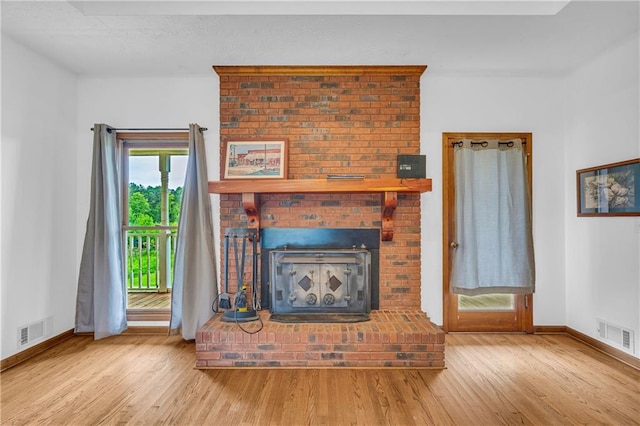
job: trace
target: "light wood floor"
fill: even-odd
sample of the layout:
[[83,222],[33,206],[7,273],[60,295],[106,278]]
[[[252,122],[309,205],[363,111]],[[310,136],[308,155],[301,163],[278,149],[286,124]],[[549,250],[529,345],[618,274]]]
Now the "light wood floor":
[[94,341],[88,336],[75,337],[45,353],[1,374],[1,424],[20,424],[93,425],[97,424],[260,425],[344,424],[439,425],[553,425],[586,424],[631,425],[640,423],[640,372],[614,360],[564,335],[452,335],[447,335],[446,357],[448,368],[444,370],[339,370],[194,370],[194,345],[175,337],[129,335]]
[[129,292],[127,298],[128,309],[171,309],[171,292],[164,293],[150,292]]

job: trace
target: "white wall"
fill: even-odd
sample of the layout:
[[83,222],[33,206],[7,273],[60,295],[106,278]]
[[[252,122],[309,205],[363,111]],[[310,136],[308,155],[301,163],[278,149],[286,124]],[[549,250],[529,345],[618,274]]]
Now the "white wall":
[[565,325],[563,216],[565,196],[561,179],[564,168],[562,113],[562,86],[560,78],[467,76],[430,74],[428,68],[421,80],[422,123],[421,134],[421,153],[427,155],[427,175],[433,179],[433,191],[422,195],[422,225],[423,229],[422,252],[423,271],[422,278],[422,306],[434,323],[443,324],[442,265],[442,133],[447,132],[533,132],[533,220],[536,257],[536,291],[534,297],[534,325]]
[[4,36],[2,40],[2,170],[1,178],[2,194],[2,220],[1,224],[2,258],[1,290],[2,294],[2,360],[18,352],[17,328],[45,319],[52,320],[49,337],[73,328],[74,322],[77,279],[76,242],[78,231],[76,213],[76,142],[77,120],[76,100],[77,94],[76,77]]
[[[210,76],[204,76],[173,78],[104,78],[86,77],[80,78],[78,85],[78,125],[77,129],[78,199],[76,213],[79,219],[76,228],[78,235],[76,239],[77,261],[79,266],[84,234],[84,228],[89,206],[92,143],[93,135],[90,130],[95,123],[105,123],[117,128],[188,128],[189,123],[196,123],[210,130],[204,132],[209,180],[219,180],[219,77],[212,71]],[[214,230],[219,228],[219,196],[212,196],[212,205],[214,220]]]
[[600,318],[635,331],[635,356],[640,356],[640,217],[576,217],[576,170],[640,157],[639,102],[639,38],[637,33],[624,43],[589,62],[567,77],[565,84],[565,132],[566,146],[564,167],[566,240],[566,294],[567,326],[596,338],[596,318]]

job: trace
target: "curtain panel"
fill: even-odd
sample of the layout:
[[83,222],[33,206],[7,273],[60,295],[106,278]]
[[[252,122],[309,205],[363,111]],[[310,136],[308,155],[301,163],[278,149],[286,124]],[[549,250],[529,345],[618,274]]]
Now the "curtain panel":
[[475,141],[465,140],[458,143],[454,150],[456,222],[456,237],[458,245],[454,252],[450,285],[453,292],[470,296],[495,293],[518,294],[534,293],[535,287],[535,270],[529,190],[525,155],[520,139],[508,141]]
[[181,210],[178,226],[175,257],[174,278],[172,292],[170,332],[175,333],[180,332],[185,341],[195,339],[196,330],[209,320],[213,314],[211,309],[212,303],[218,296],[217,275],[215,261],[211,204],[208,189],[208,180],[204,139],[200,127],[196,124],[189,124],[189,154],[183,191]]
[[93,156],[90,207],[79,273],[76,308],[75,332],[93,332],[96,340],[118,334],[127,329],[126,312],[127,300],[126,282],[123,264],[122,223],[122,192],[121,145],[117,139],[115,130],[104,124],[94,124]]

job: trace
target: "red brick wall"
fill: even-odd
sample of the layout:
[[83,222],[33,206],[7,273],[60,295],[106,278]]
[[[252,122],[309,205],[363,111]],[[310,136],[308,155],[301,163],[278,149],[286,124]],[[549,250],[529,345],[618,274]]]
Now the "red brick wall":
[[[396,177],[397,154],[420,154],[420,94],[419,79],[425,67],[214,67],[220,78],[220,114],[221,142],[228,138],[287,138],[289,142],[288,179],[324,178],[328,174],[360,174],[367,178]],[[377,194],[265,194],[261,196],[261,227],[381,228],[381,196]],[[380,309],[407,309],[420,307],[420,194],[400,194],[394,218],[394,241],[380,243]],[[221,194],[221,228],[246,226],[246,216],[242,207],[240,194]]]

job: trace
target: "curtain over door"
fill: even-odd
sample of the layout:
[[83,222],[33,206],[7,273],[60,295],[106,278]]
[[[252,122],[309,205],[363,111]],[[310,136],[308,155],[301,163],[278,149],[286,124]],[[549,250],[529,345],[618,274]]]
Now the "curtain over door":
[[473,296],[492,293],[515,294],[529,294],[535,291],[535,271],[530,207],[525,156],[520,139],[505,141],[492,140],[480,141],[464,140],[458,142],[454,149],[456,232],[450,286],[453,293]]
[[208,181],[204,140],[201,129],[197,124],[189,124],[189,154],[185,179],[176,245],[174,276],[172,295],[170,331],[180,331],[185,340],[194,340],[197,329],[210,319],[213,314],[211,308],[212,302],[218,295],[217,276],[215,266],[212,217]]
[[75,328],[75,332],[93,332],[96,339],[118,334],[127,329],[126,314],[126,285],[123,264],[123,251],[121,234],[122,216],[122,190],[121,145],[117,139],[115,130],[104,124],[94,124],[94,133],[90,207],[79,273]]

